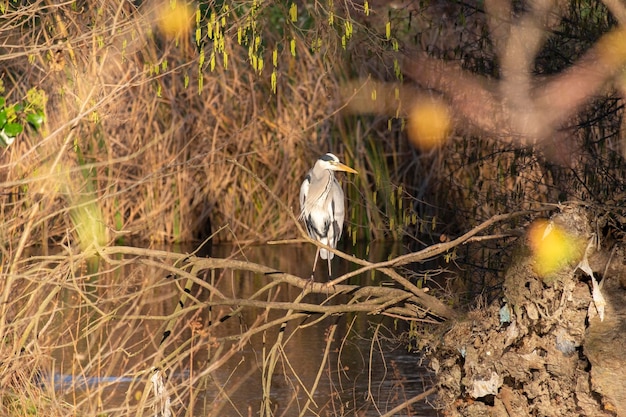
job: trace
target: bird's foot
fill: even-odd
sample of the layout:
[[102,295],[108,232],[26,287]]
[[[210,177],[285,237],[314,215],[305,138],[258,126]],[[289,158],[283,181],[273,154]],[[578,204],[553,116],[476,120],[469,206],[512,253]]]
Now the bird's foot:
[[336,290],[336,287],[334,281],[335,280],[330,280],[324,284],[324,286],[328,293],[331,288],[332,290],[333,294]]
[[315,283],[314,276],[314,274],[312,273],[309,279],[305,284],[303,290],[310,292],[313,292],[313,287]]

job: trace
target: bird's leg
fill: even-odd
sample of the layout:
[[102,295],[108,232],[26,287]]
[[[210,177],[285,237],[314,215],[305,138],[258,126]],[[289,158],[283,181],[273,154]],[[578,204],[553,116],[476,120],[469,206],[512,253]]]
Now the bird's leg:
[[313,268],[310,279],[311,279],[312,282],[314,280],[314,276],[315,270],[319,255],[320,250],[319,246],[316,251],[316,253]]
[[331,260],[329,256],[328,261],[329,277],[329,281],[325,284],[327,291],[327,296],[328,294],[328,289],[331,287],[333,287],[333,292],[335,286],[333,283],[331,268]]
[[331,260],[330,253],[327,259],[328,263],[328,272],[329,280],[332,280],[331,264]]
[[[331,259],[329,255],[328,260],[328,277],[329,281],[328,282],[332,282],[332,278],[331,263]],[[329,287],[327,282],[326,289],[327,287],[327,297],[328,295],[328,289]],[[334,288],[333,289],[334,291]]]
[[317,262],[319,254],[320,249],[318,248],[317,248],[314,262],[313,267],[309,281],[304,286],[304,290],[306,291],[308,286],[310,285],[311,287],[311,291],[313,290],[314,280],[314,275]]

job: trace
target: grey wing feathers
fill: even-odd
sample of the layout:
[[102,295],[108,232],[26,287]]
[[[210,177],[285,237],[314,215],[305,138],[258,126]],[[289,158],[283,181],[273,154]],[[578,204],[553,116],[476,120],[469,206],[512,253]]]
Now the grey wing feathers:
[[337,180],[333,178],[334,183],[331,191],[333,204],[332,209],[333,216],[332,221],[332,237],[329,232],[329,246],[335,248],[342,234],[345,214],[344,201],[344,194],[342,189]]

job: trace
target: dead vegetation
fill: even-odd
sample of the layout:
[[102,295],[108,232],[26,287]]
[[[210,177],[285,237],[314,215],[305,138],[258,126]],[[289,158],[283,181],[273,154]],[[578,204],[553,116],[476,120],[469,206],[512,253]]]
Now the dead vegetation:
[[[607,302],[592,299],[593,287],[584,267],[581,255],[552,274],[542,275],[538,273],[538,260],[533,254],[533,236],[526,236],[518,242],[516,253],[505,275],[502,297],[488,305],[469,313],[466,318],[449,329],[440,337],[431,338],[432,362],[438,376],[440,405],[453,416],[508,415],[576,416],[583,415],[605,416],[624,415],[623,385],[616,384],[620,367],[613,352],[619,350],[623,341],[620,335],[623,319],[619,312],[624,298],[622,280],[624,259],[621,247],[595,249],[584,255],[595,277],[602,280],[602,290]],[[585,243],[596,239],[584,210],[579,207],[565,207],[551,218],[555,227],[561,227]]]
[[[0,307],[2,406],[7,414],[83,415],[165,414],[168,406],[191,415],[197,403],[217,416],[237,390],[220,371],[257,336],[269,340],[260,356],[262,400],[247,410],[270,416],[286,408],[273,396],[272,385],[283,372],[298,381],[301,374],[287,350],[315,323],[327,324],[321,358],[312,380],[293,384],[306,395],[287,398],[288,410],[344,415],[342,399],[320,407],[313,396],[334,352],[333,339],[347,342],[334,319],[358,314],[392,318],[409,326],[408,334],[417,335],[416,326],[458,319],[464,315],[460,300],[474,302],[474,297],[423,289],[411,268],[439,258],[457,266],[470,294],[513,287],[503,264],[512,258],[511,243],[535,217],[547,214],[545,203],[581,202],[596,219],[593,232],[620,242],[624,228],[623,64],[624,60],[623,6],[613,1],[505,3],[408,4],[255,2],[185,5],[181,2],[55,2],[42,1],[1,4],[0,28],[3,93],[8,103],[39,101],[45,108],[46,123],[39,131],[29,130],[0,153],[2,281]],[[593,344],[593,328],[583,322],[588,295],[578,276],[568,275],[573,300],[563,305],[535,297],[562,297],[563,287],[544,288],[522,271],[532,294],[509,293],[510,303],[557,316],[573,324],[576,355],[566,357],[561,373],[554,370],[563,353],[547,340],[556,327],[519,318],[526,331],[509,337],[498,318],[499,304],[488,305],[465,321],[447,334],[439,363],[441,402],[462,414],[460,398],[474,392],[473,380],[489,382],[493,370],[502,390],[474,409],[547,414],[550,403],[559,400],[569,412],[609,412],[620,407],[599,373],[611,374],[606,356],[581,351],[581,346]],[[262,242],[304,235],[296,219],[298,187],[313,158],[331,149],[361,174],[346,187],[349,205],[346,239],[409,238],[409,253],[379,263],[346,256],[356,269],[328,284],[308,282],[268,264],[197,257],[113,244],[201,241]],[[405,130],[417,102],[426,101],[433,116],[443,105],[455,123],[448,142],[432,149],[416,148]],[[58,385],[37,383],[55,367],[52,351],[62,347],[72,382],[60,399]],[[128,384],[125,398],[108,407],[116,393],[107,385],[85,390],[80,378],[121,374]],[[243,296],[225,293],[213,282],[243,272],[262,279]],[[387,276],[392,288],[349,284],[348,279],[377,271]],[[417,393],[385,411],[392,414],[424,398]],[[489,242],[492,246],[470,253],[467,242]],[[219,391],[214,398],[200,398],[199,389]],[[591,363],[591,384],[582,382]],[[527,366],[530,373],[510,371],[517,366]],[[577,394],[564,394],[576,380]],[[520,398],[519,385],[532,387]],[[164,330],[172,333],[159,345]],[[185,306],[176,309],[181,293]]]

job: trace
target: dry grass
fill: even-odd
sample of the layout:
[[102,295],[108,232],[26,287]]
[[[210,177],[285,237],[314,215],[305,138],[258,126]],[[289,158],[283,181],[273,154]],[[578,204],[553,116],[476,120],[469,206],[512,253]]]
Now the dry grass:
[[[331,149],[340,154],[337,140],[330,139],[337,101],[328,92],[337,89],[322,55],[311,53],[302,39],[297,37],[297,57],[293,57],[288,49],[278,51],[274,68],[270,51],[257,53],[265,59],[265,71],[256,71],[248,57],[249,47],[237,44],[237,31],[255,11],[241,9],[238,15],[213,10],[229,22],[222,28],[228,62],[218,56],[216,65],[209,56],[217,50],[207,32],[208,15],[201,18],[202,47],[190,44],[194,23],[180,39],[169,37],[156,22],[169,8],[169,3],[147,3],[138,9],[112,2],[78,12],[72,4],[59,5],[40,2],[3,16],[5,38],[14,46],[1,57],[6,69],[3,75],[8,97],[19,101],[33,85],[43,89],[47,98],[47,126],[40,134],[22,135],[15,145],[6,150],[0,170],[7,198],[3,199],[3,215],[10,220],[2,229],[3,236],[11,242],[22,233],[20,220],[36,200],[41,202],[31,230],[31,241],[45,243],[49,238],[61,239],[75,227],[64,214],[79,202],[90,201],[96,205],[110,239],[136,238],[159,242],[188,241],[208,236],[209,226],[226,228],[216,237],[225,240],[265,240],[293,233],[295,227],[288,214],[276,210],[276,195],[295,212],[300,181],[318,155]],[[266,27],[263,41],[266,49],[282,40]],[[279,13],[272,6],[256,13]],[[272,71],[276,74],[275,94],[272,90]]]

